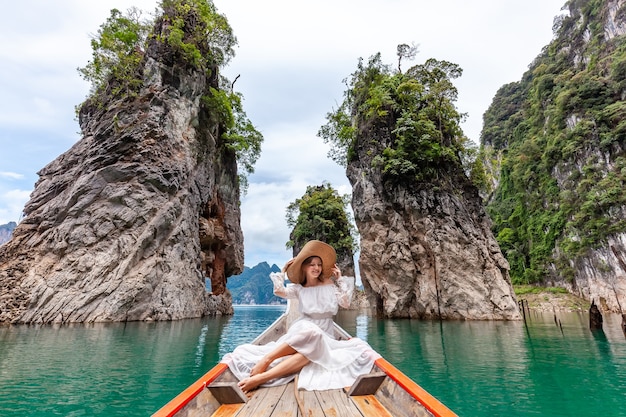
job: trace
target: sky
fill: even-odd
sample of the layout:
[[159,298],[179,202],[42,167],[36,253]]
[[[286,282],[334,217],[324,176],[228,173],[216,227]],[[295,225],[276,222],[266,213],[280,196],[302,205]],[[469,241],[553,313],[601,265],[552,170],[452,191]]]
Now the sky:
[[[478,144],[483,116],[498,89],[504,84],[519,81],[531,62],[551,40],[553,19],[561,13],[565,0],[326,0],[305,1],[285,0],[213,0],[218,11],[226,16],[238,41],[235,58],[221,72],[232,81],[238,76],[234,89],[244,96],[244,111],[264,137],[262,152],[241,203],[241,224],[244,236],[244,264],[251,267],[263,261],[281,266],[293,255],[286,247],[290,231],[285,218],[287,205],[304,195],[307,187],[328,182],[341,194],[351,194],[351,188],[344,169],[327,157],[328,147],[317,134],[328,113],[334,111],[343,100],[344,80],[356,70],[358,62],[380,52],[384,63],[395,66],[397,44],[416,44],[419,51],[411,66],[432,58],[453,62],[463,68],[463,75],[454,82],[459,91],[457,109],[468,116],[462,127],[466,135]],[[23,208],[38,179],[37,172],[72,146],[81,137],[74,109],[88,96],[89,85],[76,70],[91,60],[90,40],[115,7],[123,12],[134,6],[151,13],[157,5],[157,0],[21,0],[4,4],[0,27],[0,224],[21,221]]]

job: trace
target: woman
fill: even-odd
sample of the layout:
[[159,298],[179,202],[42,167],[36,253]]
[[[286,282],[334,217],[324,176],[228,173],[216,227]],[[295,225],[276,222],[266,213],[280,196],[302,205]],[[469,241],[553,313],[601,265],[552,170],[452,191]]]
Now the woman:
[[[333,316],[337,313],[339,305],[349,307],[354,287],[354,278],[342,277],[336,262],[336,254],[332,246],[317,240],[312,240],[305,245],[297,256],[288,262],[280,273],[272,273],[270,277],[274,284],[274,294],[281,297],[298,299],[301,317],[292,324],[287,333],[276,341],[263,345],[246,344],[239,346],[231,353],[224,356],[223,360],[239,380],[239,385],[246,394],[259,386],[273,386],[288,383],[299,373],[298,388],[310,390],[336,389],[350,386],[359,375],[369,372],[379,355],[365,342],[357,338],[346,340],[335,340],[333,333]],[[294,285],[284,286],[285,275]]]

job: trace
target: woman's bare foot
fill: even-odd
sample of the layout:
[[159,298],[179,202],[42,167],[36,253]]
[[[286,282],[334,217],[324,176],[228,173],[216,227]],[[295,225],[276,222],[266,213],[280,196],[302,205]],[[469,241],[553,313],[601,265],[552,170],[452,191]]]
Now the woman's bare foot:
[[260,385],[265,382],[261,373],[256,375],[245,378],[238,382],[238,386],[242,389],[243,392],[247,394],[251,391],[255,389]]
[[265,357],[264,357],[251,369],[250,376],[254,376],[262,373],[265,372],[271,363],[271,360]]

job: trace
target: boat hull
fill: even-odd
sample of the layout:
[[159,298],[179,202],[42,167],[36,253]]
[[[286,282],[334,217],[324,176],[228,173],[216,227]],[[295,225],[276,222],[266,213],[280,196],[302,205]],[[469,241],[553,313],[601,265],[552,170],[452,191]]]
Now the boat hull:
[[[297,389],[293,381],[285,386],[256,389],[249,399],[238,400],[242,395],[236,384],[237,380],[225,363],[218,364],[155,413],[152,417],[236,416],[240,417],[253,416],[257,417],[281,415],[300,416],[332,415],[351,416],[437,417],[454,417],[456,414],[385,359],[379,357],[370,373],[357,381],[353,387],[347,387],[343,390],[307,391]],[[287,312],[280,317],[252,343],[263,344],[276,339],[283,335],[294,318],[296,309],[291,305]],[[225,401],[214,387],[230,387],[232,394]],[[335,323],[335,331],[337,339],[346,339],[352,337]]]

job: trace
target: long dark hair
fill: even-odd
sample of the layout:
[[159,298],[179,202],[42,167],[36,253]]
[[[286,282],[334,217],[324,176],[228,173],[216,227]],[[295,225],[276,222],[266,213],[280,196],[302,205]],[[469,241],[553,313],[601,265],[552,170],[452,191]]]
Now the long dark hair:
[[306,282],[306,273],[303,271],[305,267],[306,266],[310,264],[314,258],[318,258],[322,264],[322,269],[320,273],[317,278],[320,282],[323,281],[322,276],[324,271],[323,270],[323,262],[322,258],[316,255],[314,255],[307,258],[303,261],[301,265],[302,275],[302,280],[301,285],[305,286]]

